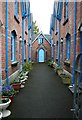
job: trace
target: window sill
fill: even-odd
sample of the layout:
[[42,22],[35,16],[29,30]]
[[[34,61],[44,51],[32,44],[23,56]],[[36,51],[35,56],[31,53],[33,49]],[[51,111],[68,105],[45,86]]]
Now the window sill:
[[13,61],[11,64],[11,66],[16,66],[18,63],[18,61]]
[[20,23],[19,19],[19,15],[18,18],[15,14],[14,17],[18,24]]
[[70,60],[67,60],[67,58],[64,62],[65,65],[69,67],[70,67]]
[[64,19],[64,21],[63,25],[64,25],[68,22],[68,18],[66,19]]

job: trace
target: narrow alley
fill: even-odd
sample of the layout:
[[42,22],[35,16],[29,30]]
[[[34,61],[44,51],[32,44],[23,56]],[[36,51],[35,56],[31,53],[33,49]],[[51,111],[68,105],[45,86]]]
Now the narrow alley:
[[82,120],[82,0],[73,0],[71,3],[71,0],[0,0],[0,120],[3,119],[11,120],[15,119],[30,118],[65,118],[71,119],[75,118],[78,120]]
[[28,81],[26,82],[25,86],[18,95],[16,95],[12,105],[9,109],[12,111],[11,115],[7,118],[70,118],[74,117],[72,115],[73,113],[69,110],[72,108],[73,102],[72,94],[69,90],[67,86],[68,85],[63,85],[61,80],[56,74],[53,69],[52,69],[45,63],[37,63],[33,65],[33,69],[30,74],[29,77]]

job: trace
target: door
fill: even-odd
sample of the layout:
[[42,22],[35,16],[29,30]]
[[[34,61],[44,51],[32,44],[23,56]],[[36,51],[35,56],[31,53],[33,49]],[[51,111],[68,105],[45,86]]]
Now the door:
[[44,50],[42,49],[40,49],[38,55],[39,53],[38,58],[39,56],[39,62],[44,62]]

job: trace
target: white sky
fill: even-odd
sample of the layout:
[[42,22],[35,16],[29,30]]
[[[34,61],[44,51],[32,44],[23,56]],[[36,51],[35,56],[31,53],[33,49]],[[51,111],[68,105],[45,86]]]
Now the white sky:
[[41,31],[45,34],[49,34],[50,26],[50,21],[51,15],[53,12],[53,10],[54,0],[30,0],[31,13],[33,14],[33,21],[37,20],[36,21],[38,26],[40,31]]

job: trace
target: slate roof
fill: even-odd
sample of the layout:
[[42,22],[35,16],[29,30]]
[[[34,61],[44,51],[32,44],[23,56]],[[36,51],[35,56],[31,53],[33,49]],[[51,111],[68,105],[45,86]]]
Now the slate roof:
[[50,43],[50,35],[48,34],[44,34],[41,32],[38,34],[33,34],[32,37],[32,43],[34,41],[39,34],[43,34],[49,41]]

